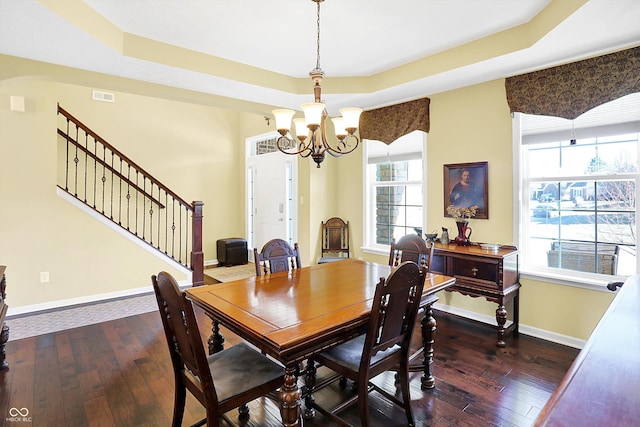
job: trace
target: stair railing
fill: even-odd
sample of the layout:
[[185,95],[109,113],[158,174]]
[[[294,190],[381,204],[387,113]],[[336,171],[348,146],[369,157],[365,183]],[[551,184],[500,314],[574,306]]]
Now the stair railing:
[[204,255],[202,251],[202,213],[203,205],[201,201],[187,202],[102,138],[59,105],[58,114],[64,117],[64,123],[58,125],[58,157],[60,161],[58,175],[58,187],[106,218],[170,258],[192,271],[193,286],[204,285]]

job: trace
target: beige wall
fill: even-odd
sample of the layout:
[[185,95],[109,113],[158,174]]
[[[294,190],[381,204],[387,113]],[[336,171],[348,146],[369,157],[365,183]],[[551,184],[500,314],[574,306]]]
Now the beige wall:
[[[229,110],[114,91],[116,103],[91,101],[91,87],[54,82],[36,78],[19,78],[0,81],[0,243],[0,262],[8,266],[7,274],[9,285],[7,299],[12,311],[27,307],[55,306],[77,300],[85,301],[106,294],[135,292],[138,288],[150,288],[150,275],[165,269],[184,281],[185,274],[95,220],[56,195],[56,107],[58,103],[188,201],[204,200],[204,251],[206,260],[215,260],[216,254],[215,241],[219,238],[244,235],[244,140],[239,129],[253,132],[258,129],[256,115]],[[24,96],[26,103],[26,113],[9,112],[10,95]],[[50,283],[40,283],[40,272],[50,272]]]
[[[145,87],[142,95],[135,90],[115,91],[115,105],[91,101],[91,87],[83,85],[85,73],[77,84],[59,83],[41,78],[21,78],[0,80],[0,263],[8,265],[8,301],[11,307],[31,306],[149,287],[149,275],[163,269],[180,274],[55,195],[55,107],[59,103],[187,200],[204,200],[204,248],[206,261],[215,259],[215,242],[219,237],[244,236],[244,138],[268,132],[263,116],[207,105],[200,94],[193,102],[177,101],[174,90],[169,97]],[[473,241],[512,243],[512,176],[511,121],[506,102],[503,79],[431,96],[431,126],[427,146],[427,229],[454,228],[454,221],[443,216],[443,164],[480,161],[489,161],[489,220],[472,220]],[[318,170],[310,159],[299,160],[299,220],[298,239],[305,264],[316,263],[320,247],[320,222],[334,215],[351,221],[351,244],[355,257],[386,263],[386,257],[362,253],[363,176],[361,146],[356,152],[339,159],[328,157]],[[610,294],[522,279],[521,322],[527,326],[585,340],[614,296]],[[493,317],[495,304],[457,294],[442,293],[441,303]],[[25,96],[27,113],[9,112],[9,95]],[[38,283],[40,271],[50,271],[51,283]],[[96,80],[88,72],[87,81]],[[128,80],[126,87],[135,86]]]
[[[512,179],[511,117],[506,101],[503,79],[493,81],[431,96],[431,128],[427,140],[427,230],[448,227],[451,235],[456,233],[454,220],[443,217],[443,164],[488,161],[489,181],[489,220],[472,219],[473,236],[472,240],[507,244],[514,243],[512,211],[513,200]],[[522,279],[521,302],[521,324],[582,340],[587,338],[613,298],[613,294]],[[362,155],[340,160],[340,188],[344,189],[338,196],[338,210],[344,218],[350,220],[354,246],[354,255],[373,262],[387,262],[387,257],[367,254],[361,250],[363,224]],[[495,316],[496,305],[483,299],[475,299],[455,293],[443,292],[440,296],[440,303],[491,317]]]

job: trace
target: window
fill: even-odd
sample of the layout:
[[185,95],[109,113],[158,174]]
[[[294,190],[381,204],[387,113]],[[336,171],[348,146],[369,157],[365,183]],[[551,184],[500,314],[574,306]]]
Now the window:
[[392,239],[398,239],[407,234],[417,233],[421,235],[425,221],[424,194],[425,169],[423,153],[427,135],[420,131],[414,131],[388,145],[378,141],[366,140],[364,146],[366,164],[365,169],[365,247],[371,250],[388,253]]
[[638,207],[637,203],[639,170],[638,163],[640,128],[640,94],[634,94],[597,107],[572,121],[559,118],[518,114],[513,118],[518,142],[514,147],[520,154],[520,182],[513,188],[520,188],[522,204],[519,213],[521,264],[523,272],[540,272],[577,278],[610,281],[613,276],[629,276],[637,272],[636,248]]

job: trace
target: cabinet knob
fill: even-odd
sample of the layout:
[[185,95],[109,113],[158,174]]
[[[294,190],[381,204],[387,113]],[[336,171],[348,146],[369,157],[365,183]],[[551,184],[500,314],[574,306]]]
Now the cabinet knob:
[[471,271],[472,271],[474,278],[477,275],[478,269],[474,267]]

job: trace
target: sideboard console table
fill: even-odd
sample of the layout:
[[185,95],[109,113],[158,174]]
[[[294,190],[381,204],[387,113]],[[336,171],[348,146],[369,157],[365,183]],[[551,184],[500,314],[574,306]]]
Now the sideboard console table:
[[9,327],[5,323],[5,319],[8,308],[7,304],[5,303],[6,295],[6,283],[5,274],[6,266],[0,265],[0,370],[10,367],[6,361],[6,353],[5,346],[9,337]]
[[[431,271],[449,276],[455,277],[456,283],[446,291],[454,291],[473,297],[483,297],[489,301],[497,303],[496,315],[497,327],[497,347],[506,347],[504,339],[506,334],[512,332],[514,337],[518,337],[519,313],[519,290],[521,286],[519,279],[518,251],[516,247],[504,245],[495,250],[491,249],[483,249],[478,243],[467,246],[460,246],[455,244],[443,245],[437,242],[432,263]],[[506,305],[511,300],[513,304],[512,313],[512,323],[506,327],[508,314]]]

